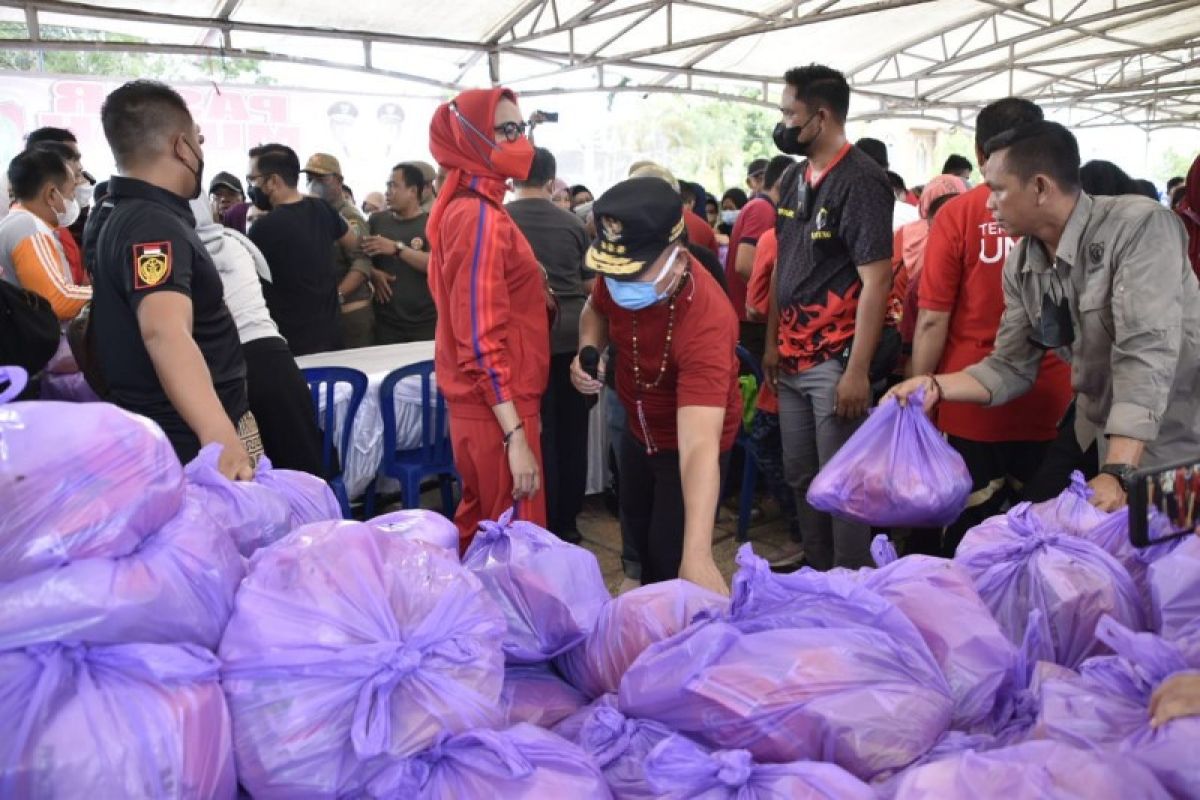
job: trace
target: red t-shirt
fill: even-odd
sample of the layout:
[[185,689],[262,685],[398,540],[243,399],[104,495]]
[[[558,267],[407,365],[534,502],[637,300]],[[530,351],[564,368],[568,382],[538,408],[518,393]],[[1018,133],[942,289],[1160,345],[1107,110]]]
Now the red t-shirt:
[[[642,444],[647,444],[646,433],[660,451],[677,450],[677,409],[688,406],[724,407],[726,411],[720,448],[722,452],[731,449],[737,433],[742,410],[738,379],[738,363],[735,349],[738,338],[737,320],[720,285],[689,255],[691,276],[678,295],[665,375],[655,388],[637,390],[634,381],[633,356],[633,320],[637,321],[640,374],[643,383],[653,383],[659,375],[667,338],[668,303],[661,303],[633,313],[614,303],[604,280],[596,280],[591,302],[596,310],[608,319],[610,340],[617,352],[616,390],[626,410],[629,429]],[[645,430],[640,422],[637,403],[640,397]]]
[[[938,373],[957,372],[978,362],[991,353],[1004,309],[1002,272],[1008,252],[1017,243],[1001,231],[987,207],[990,191],[984,184],[946,203],[937,214],[930,229],[920,281],[918,306],[923,309],[950,313],[949,330]],[[1003,407],[988,408],[962,403],[945,403],[938,408],[938,427],[948,434],[979,442],[1024,441],[1047,441],[1057,437],[1057,425],[1072,397],[1069,366],[1053,354],[1046,355],[1033,390]]]
[[[771,277],[775,268],[778,251],[777,237],[773,227],[761,236],[757,244],[752,274],[747,290],[746,306],[753,309],[765,318],[769,311],[770,287]],[[778,398],[768,382],[764,382],[759,391],[757,405],[759,410],[775,414],[779,413]]]
[[762,236],[769,230],[773,230],[777,215],[775,207],[767,198],[759,196],[749,201],[742,209],[732,230],[725,265],[726,282],[729,290],[729,295],[740,321],[746,321],[746,307],[747,283],[736,271],[737,253],[740,245],[744,244],[757,246]]
[[684,216],[689,242],[706,248],[716,254],[718,250],[718,244],[714,230],[705,219],[689,209],[685,209]]

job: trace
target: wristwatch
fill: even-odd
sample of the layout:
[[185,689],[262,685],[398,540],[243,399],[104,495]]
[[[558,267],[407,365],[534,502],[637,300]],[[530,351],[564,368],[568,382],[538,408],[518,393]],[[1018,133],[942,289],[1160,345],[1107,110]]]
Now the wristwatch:
[[1106,464],[1101,467],[1099,473],[1109,475],[1117,479],[1121,486],[1123,491],[1128,493],[1130,489],[1130,482],[1133,475],[1138,469],[1135,465],[1119,464]]
[[394,255],[398,257],[404,249],[403,243],[399,241],[393,241],[394,249]]

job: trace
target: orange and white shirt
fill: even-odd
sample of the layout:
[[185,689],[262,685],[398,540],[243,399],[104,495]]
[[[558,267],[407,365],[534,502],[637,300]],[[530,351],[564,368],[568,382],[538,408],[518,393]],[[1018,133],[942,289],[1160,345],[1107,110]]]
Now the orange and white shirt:
[[66,254],[54,231],[41,219],[18,204],[12,207],[9,214],[0,220],[0,277],[47,299],[60,321],[72,320],[92,298],[92,288],[74,283]]

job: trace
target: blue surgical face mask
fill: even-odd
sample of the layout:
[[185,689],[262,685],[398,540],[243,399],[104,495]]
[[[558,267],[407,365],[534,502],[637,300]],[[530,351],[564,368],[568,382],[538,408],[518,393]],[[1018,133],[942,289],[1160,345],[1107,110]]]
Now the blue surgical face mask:
[[646,308],[666,299],[670,293],[670,287],[658,293],[656,286],[671,270],[679,253],[677,247],[659,274],[651,282],[619,281],[605,275],[606,286],[614,302],[623,309],[634,311]]
[[721,219],[722,223],[729,226],[733,226],[737,221],[739,214],[739,210],[733,209],[728,209],[721,212]]

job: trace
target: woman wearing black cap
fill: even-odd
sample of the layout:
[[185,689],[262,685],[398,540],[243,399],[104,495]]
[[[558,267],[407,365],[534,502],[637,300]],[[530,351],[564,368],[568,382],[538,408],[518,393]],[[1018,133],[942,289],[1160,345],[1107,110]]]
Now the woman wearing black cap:
[[[587,254],[587,266],[605,279],[597,282],[580,320],[580,353],[592,347],[601,352],[611,342],[617,353],[617,392],[630,420],[620,446],[620,518],[624,537],[633,542],[641,557],[643,584],[681,577],[715,591],[727,593],[726,585],[712,557],[711,541],[721,481],[738,427],[741,405],[737,384],[737,318],[720,285],[689,256],[682,239],[685,228],[681,198],[666,182],[656,178],[633,178],[614,187],[597,200],[593,208],[598,236]],[[588,375],[577,356],[572,366],[572,381],[583,394],[597,394],[603,384],[603,363],[597,376]]]

